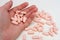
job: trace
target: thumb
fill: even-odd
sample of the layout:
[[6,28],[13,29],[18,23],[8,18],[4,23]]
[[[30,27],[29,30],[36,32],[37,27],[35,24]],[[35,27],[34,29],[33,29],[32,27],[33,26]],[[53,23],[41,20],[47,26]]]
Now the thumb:
[[4,9],[9,10],[12,6],[13,2],[12,4],[12,1],[7,2],[4,6],[3,4],[3,8],[6,8]]

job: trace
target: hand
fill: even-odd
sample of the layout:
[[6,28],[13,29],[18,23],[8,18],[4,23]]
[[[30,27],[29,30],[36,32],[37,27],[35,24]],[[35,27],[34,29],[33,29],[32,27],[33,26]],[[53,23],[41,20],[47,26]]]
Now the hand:
[[[5,40],[16,40],[16,39],[23,30],[27,27],[28,27],[28,26],[31,22],[33,19],[35,15],[35,12],[37,12],[37,9],[35,5],[33,5],[27,8],[24,8],[28,6],[28,3],[26,2],[20,5],[13,8],[11,8],[13,3],[14,2],[10,1],[8,2],[4,5],[1,7],[0,8],[0,33],[2,34],[0,34],[2,38],[0,39]],[[19,10],[27,12],[27,14],[25,16],[28,18],[26,22],[24,23],[21,22],[20,24],[16,25],[12,24],[10,18],[14,15],[16,10]]]

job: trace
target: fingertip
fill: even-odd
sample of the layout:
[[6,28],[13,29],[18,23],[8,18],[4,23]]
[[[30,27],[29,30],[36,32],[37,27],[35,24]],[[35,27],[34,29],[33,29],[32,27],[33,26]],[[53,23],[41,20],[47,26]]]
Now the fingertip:
[[28,2],[24,2],[26,4],[30,4]]
[[34,9],[34,11],[35,13],[38,9],[36,5],[33,5]]
[[17,9],[21,10],[26,7],[28,6],[28,2],[25,2],[15,7]]
[[28,6],[29,3],[28,2],[24,2],[22,5],[22,7],[24,7]]
[[30,17],[28,17],[32,20],[33,20],[36,14],[37,13],[32,13]]
[[32,12],[32,13],[36,13],[38,10],[37,6]]
[[10,0],[11,3],[14,3],[12,2],[14,1]]
[[13,4],[13,1],[11,0],[10,3],[10,8]]
[[8,10],[12,7],[13,3],[14,2],[10,1],[8,2],[4,5],[2,7]]
[[[30,6],[28,9],[24,10],[27,12],[26,17],[29,18],[32,14],[34,16],[36,13],[38,9],[37,8],[35,5]],[[28,10],[29,10],[29,11],[28,12]]]
[[13,1],[10,0],[10,1],[5,4],[8,5],[12,6],[13,2]]

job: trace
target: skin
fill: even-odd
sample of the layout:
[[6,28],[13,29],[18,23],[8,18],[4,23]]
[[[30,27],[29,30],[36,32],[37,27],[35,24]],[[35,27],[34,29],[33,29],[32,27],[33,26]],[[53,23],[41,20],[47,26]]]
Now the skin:
[[[16,40],[17,38],[26,27],[28,27],[28,26],[31,22],[33,19],[35,15],[35,12],[37,12],[37,7],[34,5],[31,6],[27,8],[24,8],[28,6],[28,4],[29,3],[25,2],[18,6],[11,8],[13,3],[14,2],[10,1],[8,2],[2,6],[0,8],[0,40]],[[26,22],[24,23],[21,22],[20,24],[16,25],[12,24],[10,18],[14,15],[16,10],[19,10],[27,12],[27,14],[25,16],[28,18]]]

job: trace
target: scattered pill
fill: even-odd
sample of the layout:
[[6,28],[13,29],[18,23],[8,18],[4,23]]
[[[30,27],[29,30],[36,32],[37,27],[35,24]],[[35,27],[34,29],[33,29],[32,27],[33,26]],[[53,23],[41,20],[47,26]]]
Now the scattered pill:
[[26,40],[26,35],[25,34],[22,36],[22,40]]
[[32,35],[32,40],[42,40],[42,37],[38,35],[34,35],[33,37]]
[[34,33],[34,31],[30,30],[27,32],[29,35],[33,35]]
[[52,32],[48,32],[50,36],[54,36]]
[[25,31],[34,30],[30,27],[26,27],[28,28],[25,28]]
[[32,36],[32,39],[39,39],[39,36]]
[[52,17],[50,15],[46,17],[47,22],[48,21],[52,21]]
[[[53,36],[54,36],[54,33],[57,34],[57,30],[56,25],[51,15],[50,15],[44,11],[40,11],[42,12],[37,12],[35,18],[34,17],[33,22],[35,22],[37,24],[33,26],[35,27],[29,28],[31,27],[25,28],[25,31],[27,31],[27,34],[32,35],[34,35],[35,32],[41,32],[43,34],[41,35],[50,36],[48,35]],[[20,10],[16,11],[16,14],[12,17],[11,18],[12,21],[10,21],[14,24],[19,24],[21,22],[25,23],[27,19],[27,17],[23,16],[27,13],[23,11],[18,11]],[[50,27],[49,31],[47,32],[46,32],[43,30],[44,24],[48,24],[46,25],[51,26],[53,27]],[[35,40],[43,40],[38,36],[32,36],[32,39]],[[26,36],[23,36],[23,40],[26,40]],[[41,21],[41,19],[44,19],[46,21]],[[46,22],[47,23],[45,23],[45,22]]]
[[36,32],[37,32],[37,29],[34,27],[31,29]]
[[43,25],[39,23],[36,25],[39,25],[39,27],[43,27]]
[[47,32],[42,32],[43,35],[48,36],[49,36],[49,33]]
[[39,13],[37,14],[36,12],[36,18],[40,18],[40,14]]
[[43,32],[43,27],[38,27],[38,32]]
[[52,28],[54,33],[57,34],[58,29],[55,27]]

